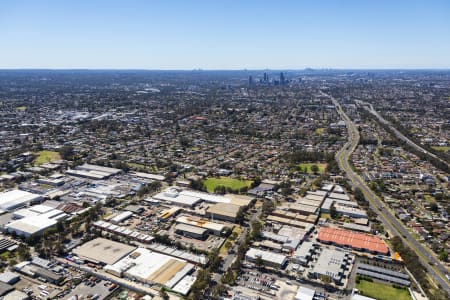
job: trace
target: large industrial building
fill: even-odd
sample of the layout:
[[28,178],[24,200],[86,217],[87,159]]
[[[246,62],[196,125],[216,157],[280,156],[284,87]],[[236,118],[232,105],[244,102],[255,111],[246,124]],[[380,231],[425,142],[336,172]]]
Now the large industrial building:
[[200,197],[189,195],[183,194],[182,192],[172,187],[170,187],[164,191],[153,196],[152,198],[159,201],[168,202],[175,205],[185,207],[191,207],[195,205],[201,201]]
[[81,259],[96,263],[112,265],[136,249],[136,247],[131,246],[121,243],[102,238],[96,238],[74,249],[72,252],[76,255]]
[[63,219],[67,217],[67,214],[60,210],[44,205],[36,205],[29,208],[21,209],[13,213],[13,218],[16,220],[4,226],[8,232],[13,232],[18,235],[26,237],[34,236],[43,234],[46,230],[56,225],[58,221]]
[[110,219],[111,222],[115,224],[117,224],[121,223],[129,218],[133,215],[133,212],[129,211],[124,211]]
[[320,228],[318,235],[317,240],[324,243],[332,244],[349,247],[359,251],[365,251],[378,254],[383,254],[385,255],[389,253],[389,250],[383,240],[376,236],[368,234],[356,233],[348,230],[326,227],[322,227],[324,228]]
[[206,212],[206,216],[210,218],[215,219],[232,222],[236,222],[239,212],[241,208],[240,206],[228,203],[217,203],[213,205],[212,205],[208,208]]
[[210,203],[225,203],[232,204],[240,206],[248,206],[253,198],[244,196],[228,195],[219,195],[189,190],[183,190],[179,188],[169,187],[164,191],[153,196],[152,199],[167,202],[180,206],[191,207],[202,201]]
[[287,261],[287,257],[284,255],[268,251],[266,251],[254,248],[250,248],[245,255],[245,259],[252,262],[256,262],[259,257],[265,265],[272,267],[278,268],[282,268],[286,265]]
[[185,224],[181,223],[175,225],[175,232],[179,234],[181,234],[185,236],[190,237],[197,239],[204,240],[207,238],[208,234],[208,230],[204,228]]
[[187,216],[181,216],[176,219],[177,224],[178,223],[179,223],[197,227],[205,229],[207,229],[209,233],[211,233],[220,236],[224,231],[226,227],[226,226],[221,224],[208,221]]
[[35,194],[20,190],[11,190],[11,191],[0,193],[0,211],[11,211],[15,209],[29,205],[31,203],[38,202],[44,199],[41,195]]
[[143,248],[138,248],[113,264],[104,267],[105,271],[119,277],[126,277],[138,280],[144,283],[157,283],[171,289],[187,275],[193,271],[194,265],[183,260],[159,253]]
[[84,164],[80,166],[78,166],[74,169],[70,169],[66,171],[66,174],[78,177],[80,177],[97,180],[105,179],[118,174],[122,172],[123,171],[119,169],[100,166],[88,164]]
[[351,268],[350,267],[353,263],[351,256],[348,252],[340,251],[324,248],[320,254],[314,267],[312,271],[310,271],[310,275],[316,278],[320,278],[323,276],[329,277],[331,280],[337,284],[340,284],[342,279],[346,277],[349,273]]
[[279,209],[275,209],[271,214],[271,216],[275,216],[281,218],[295,220],[301,222],[305,222],[313,224],[317,223],[318,215],[312,214],[306,216],[304,215]]
[[92,225],[101,230],[103,230],[120,236],[124,236],[140,242],[147,243],[151,243],[154,239],[154,237],[150,235],[133,230],[129,229],[129,228],[110,223],[105,221],[100,220],[93,223],[94,224]]

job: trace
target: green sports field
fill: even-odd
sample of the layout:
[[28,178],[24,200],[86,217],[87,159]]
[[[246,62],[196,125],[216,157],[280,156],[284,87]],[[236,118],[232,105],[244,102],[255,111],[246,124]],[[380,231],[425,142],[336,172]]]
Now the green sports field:
[[208,177],[204,182],[204,184],[208,192],[213,193],[215,188],[218,186],[225,186],[225,188],[230,188],[234,190],[238,190],[244,187],[250,187],[253,181],[249,180],[242,180],[233,178],[225,177],[216,178],[214,177]]
[[306,167],[306,173],[310,174],[314,174],[313,173],[311,169],[311,167],[316,164],[319,170],[318,172],[319,174],[323,174],[324,173],[327,166],[327,164],[325,163],[302,163],[297,166],[303,171],[304,171]]
[[399,289],[395,288],[390,285],[376,282],[370,282],[365,280],[361,280],[360,283],[356,284],[356,288],[365,296],[371,297],[380,300],[410,300],[412,299],[407,289]]
[[54,151],[43,150],[36,153],[37,156],[35,160],[34,159],[34,164],[35,166],[39,166],[45,163],[59,160],[62,158],[61,157],[59,153]]

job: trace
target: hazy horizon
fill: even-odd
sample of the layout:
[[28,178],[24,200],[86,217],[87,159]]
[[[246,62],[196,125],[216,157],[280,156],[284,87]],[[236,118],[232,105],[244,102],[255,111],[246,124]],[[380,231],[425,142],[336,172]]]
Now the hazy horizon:
[[0,3],[0,35],[2,43],[1,69],[104,69],[185,70],[199,69],[208,70],[257,70],[272,69],[276,70],[327,69],[450,69],[450,2],[438,0],[430,1],[355,1],[236,1],[163,1],[159,0],[126,2],[114,1],[17,1],[7,0]]

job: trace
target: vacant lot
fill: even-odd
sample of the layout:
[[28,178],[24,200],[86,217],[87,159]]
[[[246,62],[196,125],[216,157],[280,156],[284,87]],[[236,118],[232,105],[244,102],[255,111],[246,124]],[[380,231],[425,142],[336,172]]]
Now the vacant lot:
[[390,285],[376,282],[370,282],[365,280],[361,280],[359,284],[356,284],[356,288],[365,296],[371,297],[380,300],[390,300],[394,299],[399,300],[411,300],[410,294],[407,289],[399,289],[395,288]]
[[209,177],[211,178],[207,178],[204,182],[206,188],[208,192],[213,193],[216,187],[220,186],[224,186],[226,188],[230,188],[234,190],[238,190],[244,187],[250,187],[252,182],[251,180],[242,180],[233,178],[225,177],[215,178]]
[[302,163],[298,165],[298,166],[301,171],[309,174],[313,174],[314,173],[311,169],[312,166],[315,165],[318,167],[318,172],[319,174],[323,174],[325,171],[327,164],[325,163]]
[[34,161],[34,165],[37,166],[41,165],[48,162],[56,161],[61,159],[61,157],[59,153],[54,151],[43,150],[36,153],[37,155],[36,159]]

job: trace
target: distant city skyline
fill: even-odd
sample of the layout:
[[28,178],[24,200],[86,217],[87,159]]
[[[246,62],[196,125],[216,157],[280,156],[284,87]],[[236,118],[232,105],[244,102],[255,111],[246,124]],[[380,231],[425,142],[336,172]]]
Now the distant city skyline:
[[18,1],[7,0],[0,3],[1,69],[88,69],[229,70],[239,69],[258,70],[289,70],[309,68],[323,69],[450,69],[450,1],[385,1],[350,0],[346,1],[169,1]]

